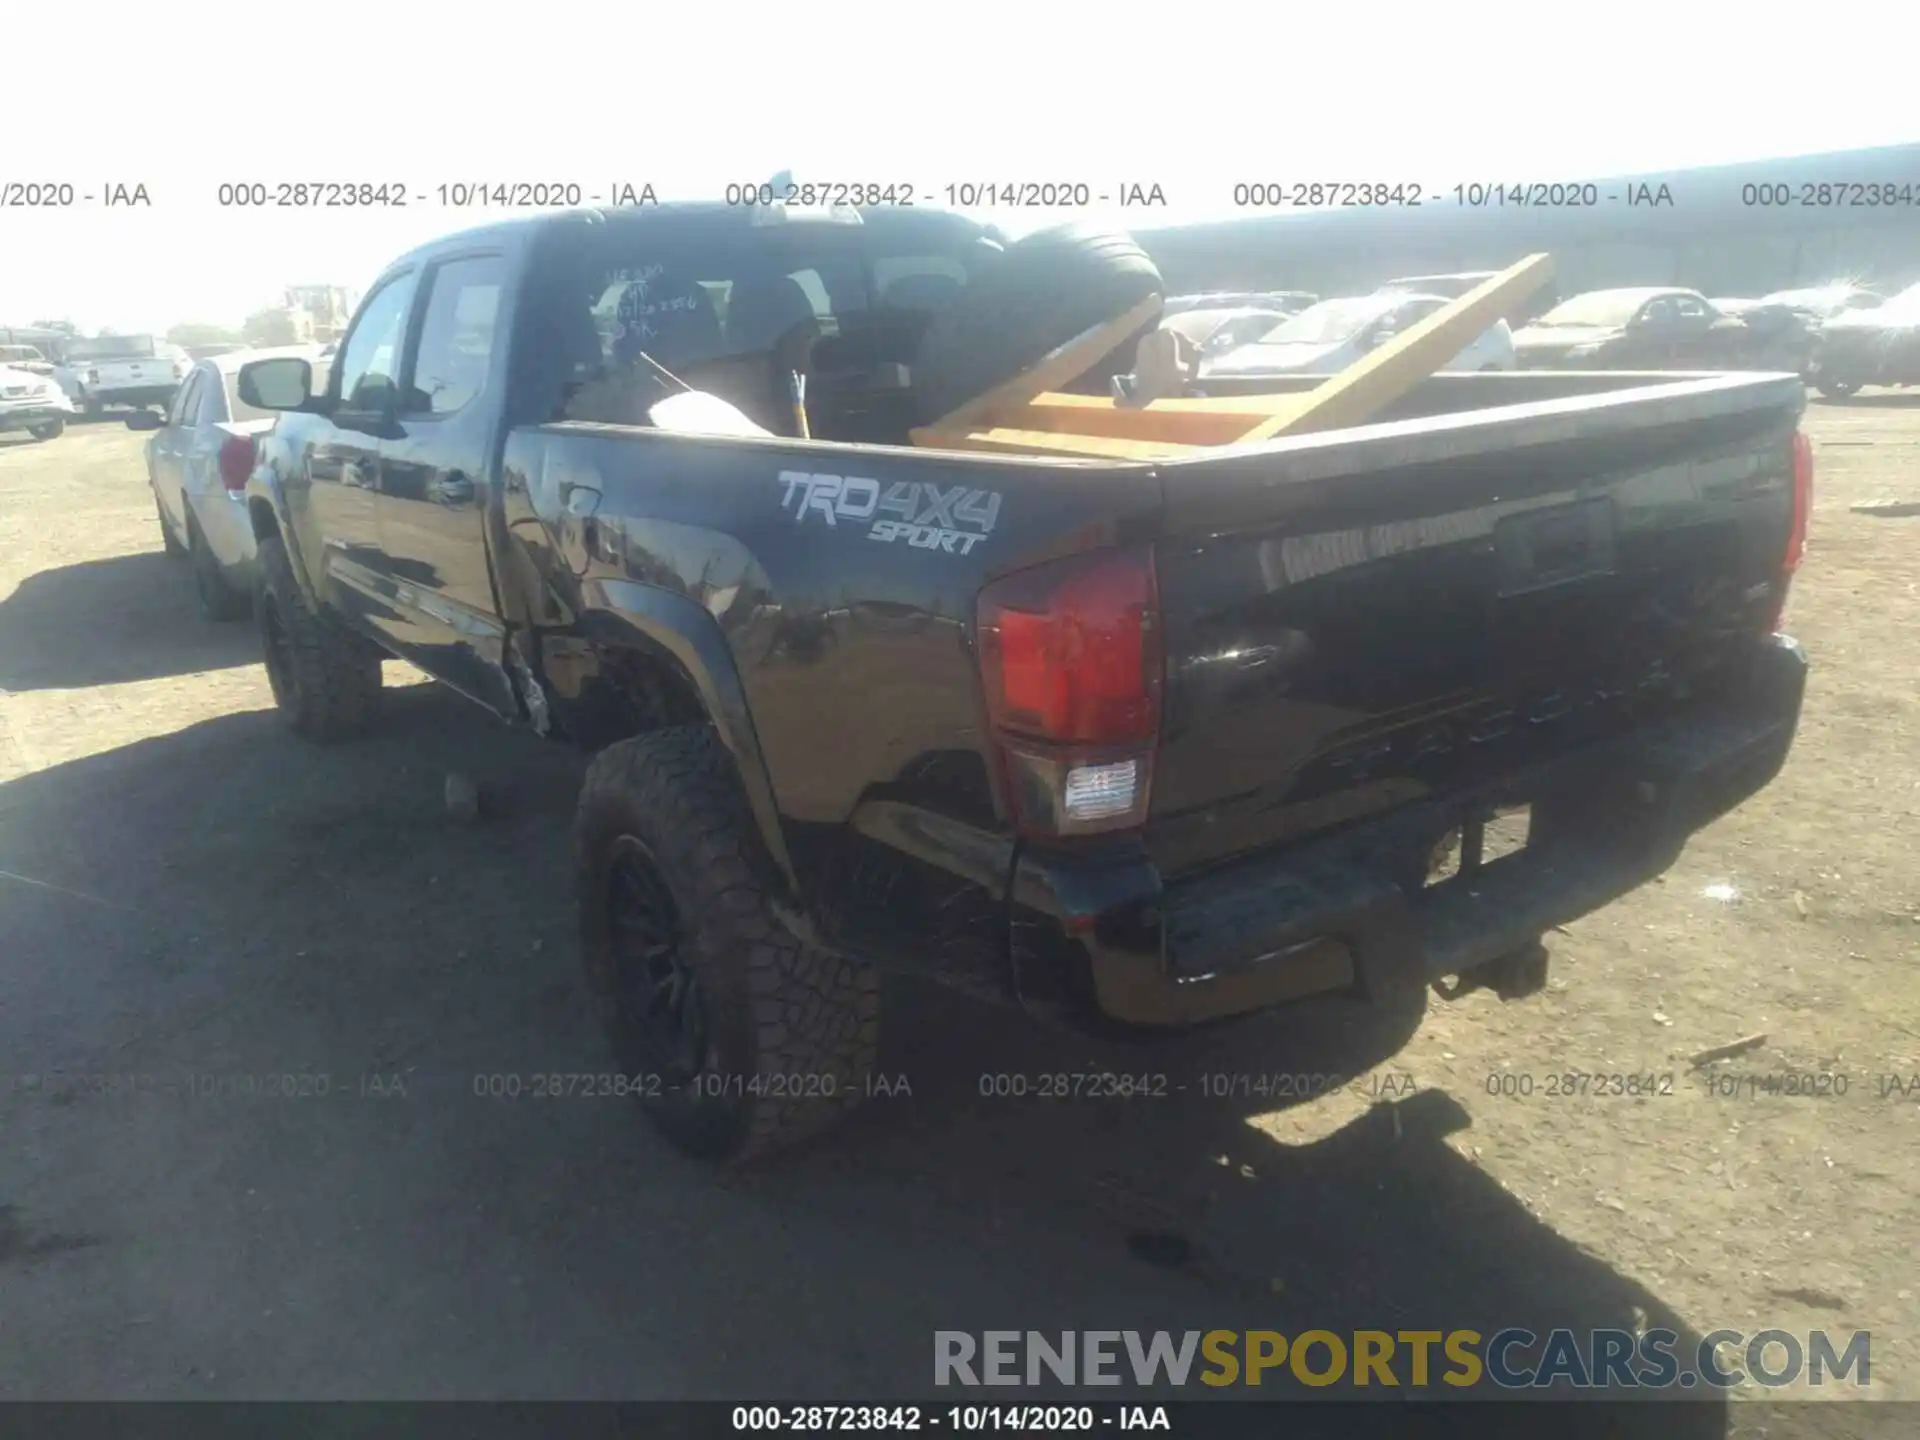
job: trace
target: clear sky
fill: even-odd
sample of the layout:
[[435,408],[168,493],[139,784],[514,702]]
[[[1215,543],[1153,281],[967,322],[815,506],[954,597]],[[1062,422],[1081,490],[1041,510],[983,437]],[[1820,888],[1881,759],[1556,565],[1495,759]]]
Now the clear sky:
[[[787,167],[800,179],[912,184],[924,198],[953,182],[1086,181],[1096,194],[1159,184],[1169,208],[1111,215],[1136,226],[1233,216],[1236,182],[1567,180],[1920,140],[1920,0],[1861,0],[1834,13],[1615,0],[1604,6],[1474,3],[1379,5],[1111,5],[975,0],[957,8],[892,4],[516,3],[416,6],[348,0],[298,8],[203,0],[90,30],[77,11],[52,4],[8,6],[1,182],[64,181],[97,197],[112,183],[146,185],[150,208],[0,209],[0,324],[66,317],[85,327],[159,331],[184,320],[234,324],[292,282],[361,285],[407,245],[502,213],[442,207],[433,192],[443,183],[543,181],[579,184],[586,195],[649,181],[661,198],[719,197],[728,181],[760,181]],[[398,210],[238,210],[217,203],[223,181],[395,181],[428,198]],[[1065,217],[1055,213],[994,211],[1009,231]]]

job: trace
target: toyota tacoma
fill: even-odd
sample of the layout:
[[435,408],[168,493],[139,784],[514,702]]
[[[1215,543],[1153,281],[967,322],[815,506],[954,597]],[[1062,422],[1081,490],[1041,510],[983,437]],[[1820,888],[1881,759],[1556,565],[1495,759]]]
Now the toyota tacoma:
[[[1770,781],[1791,747],[1806,665],[1779,622],[1805,538],[1813,472],[1796,376],[1557,373],[1433,376],[1370,424],[1143,463],[916,447],[910,434],[1160,286],[1157,271],[1127,238],[1069,226],[1013,241],[962,216],[909,208],[813,214],[697,204],[551,214],[446,237],[394,262],[364,297],[318,394],[305,359],[263,359],[241,372],[246,402],[281,412],[245,490],[260,557],[256,611],[275,702],[297,733],[332,741],[373,721],[385,655],[402,657],[499,716],[593,752],[576,815],[578,925],[585,972],[628,1087],[680,1147],[734,1161],[811,1132],[866,1088],[877,1045],[880,970],[901,966],[1054,1018],[1124,1033],[1193,1025],[1313,996],[1540,989],[1544,935],[1667,869],[1692,833]],[[1488,820],[1524,806],[1526,843],[1496,856]],[[1210,381],[1208,391],[1310,389],[1311,377]]]

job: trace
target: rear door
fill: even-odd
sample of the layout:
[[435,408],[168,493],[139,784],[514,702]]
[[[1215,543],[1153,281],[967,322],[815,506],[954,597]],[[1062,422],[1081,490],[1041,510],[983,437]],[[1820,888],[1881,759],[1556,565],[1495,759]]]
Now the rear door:
[[205,365],[196,367],[169,403],[162,426],[148,443],[148,463],[150,479],[158,501],[180,537],[185,538],[187,516],[183,494],[185,453],[190,443],[193,419],[199,396],[208,384]]
[[205,363],[196,369],[197,384],[194,395],[188,398],[182,408],[183,419],[182,446],[180,459],[182,487],[195,508],[204,508],[209,490],[223,490],[218,476],[217,459],[219,447],[226,435],[218,428],[228,417],[224,377],[213,364]]
[[376,509],[383,435],[391,431],[399,404],[399,376],[408,321],[417,286],[418,274],[410,269],[388,275],[370,293],[335,358],[329,379],[327,416],[308,426],[300,471],[292,480],[304,489],[310,533],[319,537],[319,553],[306,556],[327,601],[363,624],[386,632],[397,618],[382,595],[386,567]]
[[1628,355],[1624,362],[1636,368],[1680,368],[1680,345],[1682,338],[1674,297],[1660,296],[1646,302],[1627,327]]
[[505,259],[495,252],[436,259],[424,278],[426,293],[391,432],[382,444],[381,483],[375,504],[384,556],[383,592],[395,613],[385,632],[399,653],[470,697],[510,713],[515,702],[504,672],[504,632],[494,594],[484,522],[493,427],[490,417],[501,412],[491,377],[500,348],[497,328],[505,274]]
[[1720,315],[1701,298],[1683,295],[1674,297],[1674,362],[1677,369],[1712,369],[1737,360],[1751,333],[1737,321]]

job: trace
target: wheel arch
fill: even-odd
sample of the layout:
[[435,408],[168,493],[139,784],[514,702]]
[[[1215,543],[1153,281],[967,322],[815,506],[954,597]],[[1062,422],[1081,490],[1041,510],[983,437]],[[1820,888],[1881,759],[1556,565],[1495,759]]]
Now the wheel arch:
[[285,549],[296,584],[309,605],[315,603],[317,597],[306,568],[306,558],[294,540],[291,528],[287,525],[284,501],[276,486],[265,485],[257,480],[248,487],[246,502],[247,515],[256,546],[269,541],[280,541]]
[[798,884],[767,767],[733,652],[715,616],[694,601],[668,589],[636,582],[609,580],[596,584],[596,604],[581,610],[568,640],[548,647],[543,669],[578,718],[593,691],[620,703],[621,721],[608,722],[602,710],[594,740],[615,741],[654,728],[697,720],[710,724],[732,757],[754,824],[791,894],[798,895]]

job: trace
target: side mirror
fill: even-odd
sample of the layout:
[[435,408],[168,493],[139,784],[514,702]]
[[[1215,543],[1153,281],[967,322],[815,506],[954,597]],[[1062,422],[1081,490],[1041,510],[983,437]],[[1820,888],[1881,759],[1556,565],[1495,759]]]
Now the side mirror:
[[241,368],[238,379],[238,394],[243,402],[256,409],[271,411],[296,411],[310,408],[314,397],[312,367],[307,360],[297,357],[275,357],[248,363]]
[[151,411],[142,409],[133,412],[124,418],[125,427],[133,431],[156,431],[164,427],[164,416]]

